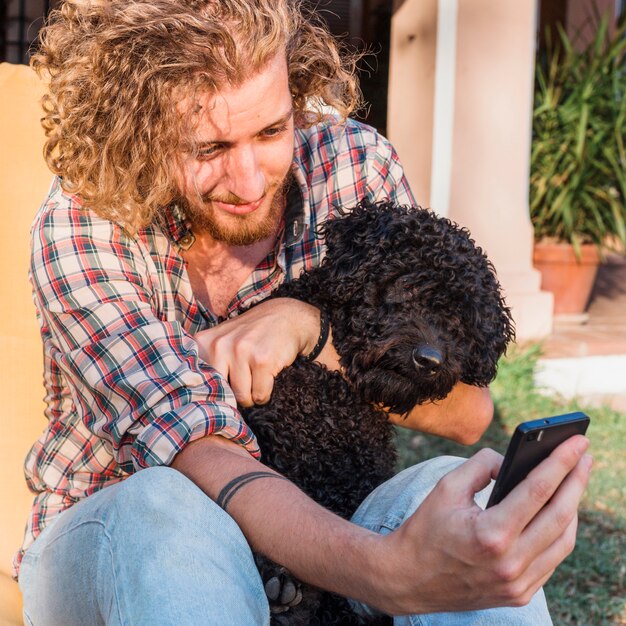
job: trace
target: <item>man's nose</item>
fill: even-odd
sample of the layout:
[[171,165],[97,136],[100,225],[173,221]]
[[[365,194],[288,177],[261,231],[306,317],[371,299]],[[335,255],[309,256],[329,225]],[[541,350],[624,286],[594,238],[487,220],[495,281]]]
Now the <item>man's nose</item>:
[[228,167],[227,178],[228,176],[228,191],[236,196],[245,202],[253,202],[261,198],[265,191],[266,187],[266,180],[257,155],[253,146],[239,146],[231,152]]

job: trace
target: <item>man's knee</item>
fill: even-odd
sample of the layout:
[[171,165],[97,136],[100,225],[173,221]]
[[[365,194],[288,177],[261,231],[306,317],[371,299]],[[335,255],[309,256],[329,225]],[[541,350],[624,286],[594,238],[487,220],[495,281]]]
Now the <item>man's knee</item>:
[[[70,605],[76,615],[104,614],[121,615],[130,623],[204,623],[204,619],[216,615],[214,623],[267,623],[269,607],[250,547],[237,524],[192,482],[175,470],[165,467],[144,469],[122,482],[103,489],[63,514],[42,543],[34,542],[38,558],[30,558],[27,552],[24,587],[31,615],[49,615],[51,606],[60,605],[59,615],[66,614]],[[47,596],[42,595],[42,585],[49,580],[54,581]],[[90,618],[72,620],[65,623],[99,623]],[[205,617],[186,622],[180,617],[189,614]],[[166,580],[169,594],[161,594]],[[40,623],[64,623],[56,621],[42,619]]]
[[442,477],[466,461],[466,459],[450,456],[441,456],[407,468],[374,490],[364,501],[353,516],[352,521],[377,532],[385,533],[393,530],[403,523],[406,518],[414,512],[436,485]]
[[199,487],[179,471],[167,466],[157,466],[140,470],[119,484],[115,486],[115,491],[111,490],[111,496],[115,503],[120,503],[123,510],[128,510],[128,507],[138,507],[143,512],[151,510],[159,511],[165,506],[170,512],[183,513],[180,509],[187,510],[197,506],[201,507],[206,505],[209,499]]
[[164,540],[168,531],[178,535],[193,529],[193,535],[198,536],[197,529],[203,529],[207,539],[214,537],[218,540],[223,540],[227,535],[229,542],[240,542],[247,547],[244,537],[235,521],[200,489],[197,485],[180,472],[167,466],[158,466],[141,470],[113,488],[110,493],[110,501],[100,504],[106,508],[104,515],[114,525],[136,528],[139,523],[146,533],[151,528],[157,529]]

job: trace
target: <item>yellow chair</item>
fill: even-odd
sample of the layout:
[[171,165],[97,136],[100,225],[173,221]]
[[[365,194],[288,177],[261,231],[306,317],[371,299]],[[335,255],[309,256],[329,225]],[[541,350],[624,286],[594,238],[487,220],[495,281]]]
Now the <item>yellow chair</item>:
[[29,261],[29,227],[38,207],[44,199],[52,177],[44,162],[42,154],[44,134],[39,121],[42,115],[40,102],[44,86],[28,66],[0,63],[0,209],[2,217],[0,224],[0,379],[0,626],[22,625],[21,600],[18,586],[10,577],[12,555],[21,543],[26,520],[33,496],[27,489],[22,470],[23,461],[29,448],[45,427],[43,412],[42,348],[27,276]]

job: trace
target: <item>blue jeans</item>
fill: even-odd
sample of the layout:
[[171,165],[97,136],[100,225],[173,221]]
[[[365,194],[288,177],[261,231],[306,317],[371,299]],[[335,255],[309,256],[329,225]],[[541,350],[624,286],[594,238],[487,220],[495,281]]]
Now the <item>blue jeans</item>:
[[[57,517],[41,534],[24,556],[19,580],[24,600],[24,616],[27,626],[94,626],[98,625],[201,626],[212,624],[220,626],[269,625],[269,606],[249,547],[238,525],[193,483],[177,471],[165,466],[144,470],[83,500]],[[353,518],[356,523],[381,533],[391,532],[415,509],[440,478],[463,461],[450,457],[441,457],[406,470],[378,488],[365,500]],[[394,619],[397,625],[537,625],[552,624],[541,591],[527,607],[400,617]],[[359,605],[366,614],[369,608]]]

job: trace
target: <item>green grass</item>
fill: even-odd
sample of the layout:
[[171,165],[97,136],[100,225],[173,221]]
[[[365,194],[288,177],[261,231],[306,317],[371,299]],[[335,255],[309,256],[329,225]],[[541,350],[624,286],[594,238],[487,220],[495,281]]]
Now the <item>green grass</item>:
[[588,434],[594,459],[594,468],[586,495],[581,507],[577,546],[574,552],[558,569],[545,588],[553,620],[555,625],[600,626],[626,624],[626,415],[607,408],[586,407],[578,403],[544,395],[535,387],[533,376],[540,349],[536,346],[515,352],[501,361],[498,376],[491,387],[497,412],[495,419],[479,444],[470,447],[397,428],[400,469],[440,454],[452,454],[466,457],[482,447],[491,447],[503,453],[515,426],[519,422],[576,410],[584,410],[592,419]]

